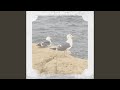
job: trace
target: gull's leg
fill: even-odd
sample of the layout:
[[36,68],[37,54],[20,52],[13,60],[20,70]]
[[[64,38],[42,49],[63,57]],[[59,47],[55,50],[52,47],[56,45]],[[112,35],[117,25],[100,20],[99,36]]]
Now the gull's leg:
[[58,52],[57,48],[56,47],[55,54],[57,57]]
[[68,48],[66,51],[66,56],[68,56]]
[[64,52],[64,57],[65,55],[65,50]]
[[66,50],[66,56],[68,56],[68,50]]
[[64,56],[67,56],[67,53],[65,49],[64,54]]

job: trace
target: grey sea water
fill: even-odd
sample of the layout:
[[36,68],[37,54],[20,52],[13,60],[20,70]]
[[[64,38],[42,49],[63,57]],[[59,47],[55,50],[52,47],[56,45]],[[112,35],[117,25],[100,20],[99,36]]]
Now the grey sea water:
[[48,36],[52,37],[52,40],[53,44],[57,45],[60,44],[64,43],[66,40],[66,35],[68,34],[72,34],[74,36],[73,41],[73,46],[70,50],[73,56],[78,57],[84,59],[88,59],[88,22],[83,20],[82,16],[38,16],[38,17],[32,24],[32,42],[34,43],[38,43],[45,39]]

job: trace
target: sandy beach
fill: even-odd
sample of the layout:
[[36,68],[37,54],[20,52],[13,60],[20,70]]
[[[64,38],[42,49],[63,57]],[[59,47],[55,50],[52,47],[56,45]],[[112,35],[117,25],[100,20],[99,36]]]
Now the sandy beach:
[[64,52],[60,51],[55,51],[48,48],[41,48],[34,43],[32,45],[32,67],[37,70],[39,74],[80,74],[88,67],[88,63],[87,60],[82,59],[74,57],[69,54],[66,56],[64,56]]

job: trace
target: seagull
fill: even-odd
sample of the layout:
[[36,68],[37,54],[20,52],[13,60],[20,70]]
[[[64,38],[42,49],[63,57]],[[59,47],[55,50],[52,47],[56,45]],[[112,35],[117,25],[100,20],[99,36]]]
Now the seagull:
[[59,51],[64,51],[64,56],[66,52],[67,51],[71,49],[73,45],[73,42],[72,37],[74,37],[70,34],[67,35],[67,40],[64,44],[60,45],[59,45],[55,48],[49,48],[51,49]]
[[41,42],[42,43],[38,43],[37,45],[43,48],[45,48],[51,46],[52,41],[51,43],[51,37],[47,36],[49,37],[46,37],[46,40]]

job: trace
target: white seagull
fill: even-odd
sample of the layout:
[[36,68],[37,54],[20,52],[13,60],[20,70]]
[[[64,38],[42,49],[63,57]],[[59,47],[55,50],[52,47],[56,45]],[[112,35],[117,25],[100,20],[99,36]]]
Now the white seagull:
[[51,46],[52,41],[51,43],[51,37],[47,36],[49,37],[46,37],[46,40],[41,42],[42,43],[38,43],[37,45],[43,48]]
[[59,51],[64,51],[64,56],[65,54],[65,52],[71,49],[73,45],[73,42],[72,37],[74,37],[70,34],[67,35],[67,40],[64,44],[60,45],[59,45],[55,48],[51,48],[51,49]]

